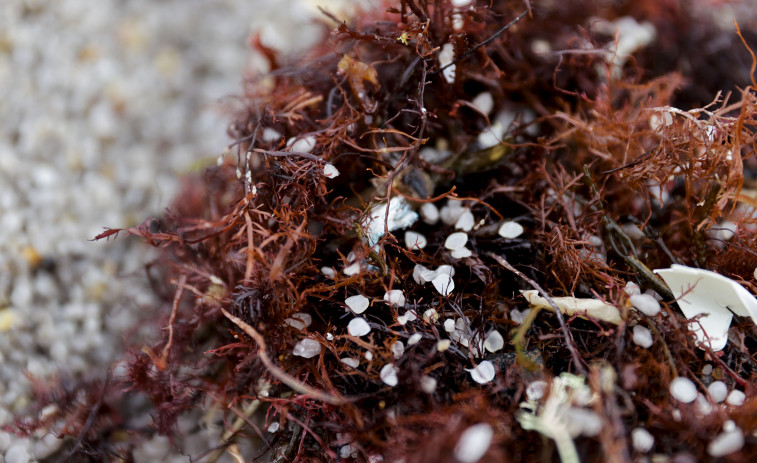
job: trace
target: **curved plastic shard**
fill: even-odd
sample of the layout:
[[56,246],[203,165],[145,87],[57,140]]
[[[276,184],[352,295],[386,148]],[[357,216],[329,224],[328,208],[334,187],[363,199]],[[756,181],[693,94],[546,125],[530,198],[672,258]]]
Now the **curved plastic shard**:
[[690,319],[700,315],[699,323],[691,323],[690,328],[696,336],[698,341],[716,351],[722,350],[727,343],[728,330],[734,313],[742,317],[750,317],[757,322],[757,299],[745,288],[731,279],[711,271],[673,264],[670,269],[658,269],[653,271],[662,277],[673,293],[679,306],[686,317]]

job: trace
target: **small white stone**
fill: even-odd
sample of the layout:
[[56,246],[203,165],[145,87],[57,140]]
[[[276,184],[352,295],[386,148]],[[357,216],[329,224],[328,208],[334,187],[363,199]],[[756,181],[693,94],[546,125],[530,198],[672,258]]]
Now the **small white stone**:
[[519,325],[522,324],[525,319],[531,311],[531,309],[526,309],[522,311],[516,309],[512,309],[510,312],[510,319],[514,322]]
[[430,225],[434,225],[438,222],[440,218],[440,214],[438,208],[432,203],[424,203],[421,207],[419,211],[421,218],[425,223]]
[[412,231],[407,231],[404,236],[405,243],[407,248],[411,250],[418,249],[424,249],[428,244],[427,240],[425,236],[419,233]]
[[446,332],[453,332],[455,329],[455,321],[452,319],[446,319],[444,322],[444,328]]
[[407,345],[409,346],[417,344],[422,338],[422,334],[420,333],[414,333],[408,338]]
[[641,290],[638,284],[637,283],[628,281],[625,286],[624,291],[628,296],[638,295],[641,294]]
[[707,447],[707,451],[709,455],[716,458],[725,456],[738,451],[742,449],[744,445],[744,439],[743,430],[736,428],[732,430],[723,432],[710,442]]
[[404,353],[405,349],[405,348],[404,344],[400,341],[399,340],[394,342],[391,346],[391,350],[394,358],[397,359],[401,358]]
[[650,330],[640,325],[636,325],[633,329],[633,335],[632,339],[635,344],[643,348],[648,348],[652,346],[654,341]]
[[492,353],[496,352],[500,350],[504,347],[504,338],[497,330],[493,330],[487,337],[484,342],[484,346],[486,350]]
[[502,237],[508,239],[514,239],[520,236],[524,232],[524,228],[518,223],[513,221],[507,221],[500,226],[498,230],[498,234]]
[[739,390],[735,389],[727,395],[726,403],[733,406],[740,406],[744,404],[745,398],[745,393]]
[[29,462],[31,457],[28,450],[28,440],[20,440],[16,443],[12,445],[8,449],[5,453],[5,463],[25,463]]
[[494,432],[491,426],[486,423],[479,423],[468,428],[463,432],[459,438],[454,450],[455,459],[462,463],[476,463],[484,456],[490,447]]
[[462,259],[467,258],[472,256],[472,251],[469,249],[465,247],[453,250],[450,254],[454,259]]
[[398,384],[398,370],[394,364],[386,364],[380,371],[380,377],[383,382],[388,386],[393,387]]
[[453,291],[455,287],[453,279],[447,274],[439,274],[432,282],[432,283],[437,292],[443,296],[447,296]]
[[527,386],[526,391],[526,395],[529,400],[539,400],[543,398],[548,386],[547,382],[542,380],[537,380],[532,382]]
[[471,231],[475,223],[475,219],[471,211],[466,208],[460,216],[455,223],[455,229],[462,230],[466,232]]
[[354,369],[356,369],[359,365],[359,360],[354,358],[349,357],[345,357],[340,359],[340,362]]
[[373,358],[374,357],[372,352],[370,351],[366,351],[364,354],[365,359],[369,361],[371,361]]
[[270,127],[266,127],[263,131],[263,135],[262,137],[264,141],[268,143],[280,140],[282,136],[280,132]]
[[386,292],[383,299],[388,303],[392,305],[404,307],[406,300],[402,290],[393,290]]
[[702,374],[706,376],[711,375],[713,370],[713,366],[710,364],[706,364],[702,369]]
[[332,333],[328,332],[327,332],[325,336],[328,341],[333,341],[334,339],[334,335]]
[[288,325],[298,330],[302,330],[308,327],[312,324],[312,318],[309,314],[303,313],[294,313],[291,317],[286,319],[285,322]]
[[446,265],[440,265],[435,271],[435,275],[434,277],[442,274],[446,274],[450,276],[450,277],[454,277],[455,273],[454,267],[444,264]]
[[696,386],[690,379],[683,377],[676,377],[671,383],[669,389],[672,396],[677,400],[683,403],[691,403],[697,398],[697,391]]
[[305,338],[296,343],[293,349],[293,355],[302,357],[307,358],[311,358],[316,356],[320,354],[322,349],[321,345],[318,341],[309,338]]
[[715,381],[708,386],[708,392],[712,398],[716,403],[720,403],[726,400],[728,393],[728,388],[726,384],[722,381]]
[[646,429],[640,427],[634,428],[631,433],[631,438],[633,447],[637,452],[641,453],[645,453],[649,452],[652,448],[654,444],[655,439]]
[[468,238],[467,233],[463,232],[456,232],[449,235],[445,241],[444,246],[446,249],[454,251],[454,250],[462,248],[467,244]]
[[369,306],[370,300],[363,295],[359,294],[357,295],[351,296],[345,299],[346,304],[352,312],[356,314],[360,314],[366,311]]
[[427,394],[433,394],[435,390],[437,385],[437,381],[433,377],[427,376],[423,376],[420,381],[421,390]]
[[329,163],[326,163],[323,170],[324,176],[325,176],[330,179],[332,179],[340,175],[340,173],[337,168],[333,165]]
[[452,0],[451,2],[453,6],[454,7],[460,9],[468,7],[472,2],[472,0]]
[[403,315],[398,315],[397,320],[398,323],[403,326],[407,324],[409,320],[407,314]]
[[357,261],[348,266],[343,269],[343,273],[347,276],[353,276],[360,273],[361,269],[361,262]]
[[695,405],[697,412],[701,415],[709,415],[713,410],[712,404],[708,400],[703,393],[698,393],[695,401]]
[[316,145],[316,140],[314,136],[308,136],[301,138],[297,139],[293,138],[289,139],[287,145],[290,146],[290,150],[294,152],[306,153],[310,153]]
[[451,345],[451,341],[447,339],[442,339],[444,340],[439,340],[437,343],[437,351],[439,352],[443,352],[449,349]]
[[280,426],[279,422],[278,421],[272,422],[267,429],[267,432],[272,433],[274,433],[279,430]]
[[451,64],[455,58],[455,54],[453,45],[449,43],[445,43],[441,49],[438,56],[440,68],[446,68],[441,72],[444,78],[449,84],[454,83],[456,72],[456,65]]
[[485,384],[493,380],[495,376],[495,370],[493,365],[489,360],[485,360],[480,363],[473,369],[466,369],[470,374],[472,379],[476,382],[480,384]]
[[371,327],[365,319],[361,317],[356,317],[350,321],[347,328],[348,332],[351,336],[360,337],[366,335],[371,332]]
[[638,294],[630,297],[630,303],[638,310],[646,315],[650,317],[656,316],[660,311],[660,305],[658,301],[652,296],[648,294]]
[[479,111],[486,115],[489,115],[493,109],[494,105],[494,101],[491,93],[487,92],[483,92],[478,95],[471,101],[472,105],[476,107]]
[[459,219],[464,213],[466,210],[465,208],[459,207],[459,202],[455,202],[456,206],[447,205],[442,207],[440,211],[440,219],[444,224],[452,226],[456,224]]

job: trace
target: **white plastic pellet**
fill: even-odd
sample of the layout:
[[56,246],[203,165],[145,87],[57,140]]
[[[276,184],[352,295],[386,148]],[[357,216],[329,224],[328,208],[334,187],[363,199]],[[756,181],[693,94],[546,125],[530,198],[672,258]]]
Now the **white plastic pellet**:
[[641,294],[641,290],[638,284],[637,283],[628,281],[626,284],[624,291],[628,296],[631,296]]
[[540,380],[531,382],[526,389],[526,395],[529,400],[539,400],[544,397],[548,385],[546,381]]
[[332,267],[325,266],[320,269],[320,270],[323,275],[327,277],[332,279],[335,277],[336,273],[335,269]]
[[745,400],[745,396],[744,392],[740,391],[741,390],[734,389],[727,395],[726,403],[733,406],[742,406]]
[[502,224],[498,229],[498,233],[501,237],[509,239],[514,239],[520,236],[524,232],[524,228],[518,223],[513,221],[507,221]]
[[423,376],[420,381],[421,390],[427,394],[432,394],[435,390],[437,385],[437,381],[433,377],[427,376]]
[[728,388],[726,384],[722,381],[715,381],[708,386],[708,391],[713,400],[718,403],[725,401],[728,395]]
[[446,274],[450,276],[450,277],[454,277],[455,273],[455,271],[453,267],[445,264],[446,265],[441,265],[436,269],[435,274],[437,276],[442,274]]
[[631,438],[633,447],[636,451],[641,453],[645,453],[649,452],[652,448],[654,444],[655,439],[646,429],[639,427],[632,430],[631,434]]
[[383,299],[391,305],[404,306],[406,302],[406,299],[402,291],[403,290],[392,290],[387,292],[386,292]]
[[278,421],[272,422],[267,429],[267,432],[272,433],[274,433],[279,430],[280,426],[279,422]]
[[437,343],[437,351],[440,352],[444,352],[450,348],[451,346],[451,341],[448,339],[442,339],[444,340],[439,340]]
[[660,311],[660,305],[658,301],[652,296],[648,294],[638,294],[630,297],[630,303],[638,310],[646,315],[650,317],[656,316]]
[[497,330],[493,330],[487,337],[484,342],[484,346],[486,350],[492,353],[496,352],[500,350],[504,347],[504,338]]
[[457,249],[456,249],[451,252],[451,256],[455,259],[462,259],[467,258],[472,256],[472,251],[469,249],[465,247]]
[[486,423],[479,423],[468,428],[461,434],[455,446],[454,453],[456,460],[462,463],[475,463],[481,460],[490,447],[494,432],[491,426]]
[[432,308],[425,311],[424,312],[422,318],[424,322],[429,323],[434,323],[438,320],[439,316],[438,312],[434,309]]
[[325,176],[330,179],[332,179],[340,175],[340,173],[337,168],[333,165],[329,163],[326,163],[323,170],[324,176]]
[[341,363],[342,363],[352,368],[357,368],[359,365],[359,360],[354,358],[349,357],[345,357],[340,359]]
[[311,358],[316,356],[320,354],[322,349],[321,345],[318,341],[309,338],[305,338],[296,343],[293,349],[293,355],[298,356],[305,358]]
[[489,361],[485,360],[478,364],[475,368],[471,369],[466,369],[470,374],[472,379],[476,382],[480,384],[485,384],[493,380],[495,376],[495,370],[493,364]]
[[640,325],[636,325],[633,329],[633,335],[632,339],[635,344],[643,348],[648,348],[652,346],[654,341],[650,330]]
[[290,146],[290,150],[294,152],[306,153],[310,153],[316,145],[316,140],[314,136],[309,136],[297,139],[292,138],[286,143]]
[[[474,98],[471,102],[478,110],[484,114],[489,115],[494,107],[494,101],[491,93],[487,92],[482,92]],[[458,2],[463,1],[470,4],[470,0],[457,0]],[[453,5],[455,2],[453,0]]]
[[418,249],[424,249],[427,245],[427,240],[425,236],[419,233],[412,231],[406,231],[404,237],[405,243],[407,248],[411,250]]
[[369,306],[370,300],[363,295],[359,294],[357,295],[351,296],[345,299],[346,304],[352,312],[356,314],[360,314],[366,311]]
[[452,319],[446,319],[444,322],[444,328],[446,332],[451,332],[455,330],[455,321]]
[[472,213],[469,209],[464,209],[463,213],[459,217],[455,223],[455,229],[462,230],[466,232],[472,230],[475,223],[475,219]]
[[360,337],[368,334],[371,330],[370,326],[364,318],[360,317],[356,317],[350,321],[347,328],[348,332],[351,336]]
[[383,382],[388,386],[393,387],[398,384],[398,372],[396,366],[393,364],[386,364],[380,371],[380,377]]
[[743,430],[736,428],[731,430],[723,432],[712,440],[707,447],[707,451],[709,455],[716,458],[725,456],[738,451],[742,449],[744,445],[744,439]]
[[437,292],[443,296],[447,296],[453,291],[455,287],[453,280],[448,274],[444,273],[437,276],[432,282],[433,285]]
[[702,374],[706,376],[709,375],[711,375],[713,371],[713,366],[710,364],[706,364],[702,369]]
[[404,344],[400,341],[398,340],[393,343],[391,347],[391,350],[394,358],[397,359],[401,358],[404,353],[405,349],[405,348]]
[[414,333],[408,338],[407,345],[410,346],[417,344],[422,338],[422,334],[420,333]]
[[463,232],[456,232],[449,235],[445,241],[444,246],[446,249],[454,251],[454,250],[462,248],[467,244],[468,238],[467,233]]
[[695,384],[687,378],[683,377],[676,377],[671,383],[669,389],[672,396],[677,400],[683,403],[691,403],[697,398],[697,390]]
[[420,215],[425,224],[434,225],[439,221],[440,217],[440,213],[438,208],[432,203],[424,203],[419,210]]
[[453,7],[460,9],[468,7],[472,2],[472,0],[452,0],[451,3]]

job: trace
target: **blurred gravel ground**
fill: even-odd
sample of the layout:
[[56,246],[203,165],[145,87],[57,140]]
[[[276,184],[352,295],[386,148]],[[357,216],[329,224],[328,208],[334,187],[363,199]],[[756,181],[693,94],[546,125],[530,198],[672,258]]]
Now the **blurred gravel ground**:
[[[248,0],[82,0],[36,1],[0,0],[0,425],[6,424],[30,402],[28,373],[46,378],[59,369],[77,376],[109,363],[118,355],[122,333],[133,325],[137,313],[155,302],[146,287],[143,268],[151,253],[135,239],[96,243],[89,241],[105,227],[134,226],[149,216],[160,214],[177,190],[179,175],[195,168],[202,159],[214,159],[228,142],[225,124],[231,119],[219,109],[221,99],[239,92],[244,73],[266,68],[264,62],[251,53],[246,43],[252,30],[259,30],[264,41],[280,49],[304,47],[319,37],[320,27],[308,23],[318,10],[302,1]],[[33,444],[0,431],[0,462],[25,462],[46,456],[60,444],[52,435]],[[161,457],[147,453],[145,461]]]

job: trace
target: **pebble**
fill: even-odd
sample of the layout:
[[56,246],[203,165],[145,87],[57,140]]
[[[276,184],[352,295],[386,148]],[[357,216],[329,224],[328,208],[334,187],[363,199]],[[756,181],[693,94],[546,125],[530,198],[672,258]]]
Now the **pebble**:
[[475,224],[475,219],[470,209],[465,208],[463,212],[459,217],[455,223],[455,229],[462,230],[466,232],[471,231]]
[[493,365],[489,360],[485,360],[480,363],[473,369],[466,369],[470,374],[472,379],[476,382],[480,384],[485,384],[493,380],[495,376],[495,370]]
[[456,232],[449,235],[446,239],[444,245],[445,248],[452,251],[463,248],[467,244],[468,238],[467,233],[463,232]]
[[454,281],[447,273],[442,273],[433,279],[432,283],[437,292],[443,296],[448,296],[453,291],[455,287]]
[[407,231],[404,236],[405,243],[407,248],[411,250],[417,249],[422,250],[427,246],[428,242],[425,236],[419,233],[412,231]]
[[733,406],[740,406],[744,404],[745,398],[745,393],[739,390],[735,389],[727,395],[726,403]]
[[440,213],[438,208],[432,203],[424,203],[419,210],[420,216],[424,223],[431,225],[435,225],[440,219]]
[[542,380],[537,380],[530,383],[529,384],[526,389],[526,395],[529,400],[539,400],[543,398],[548,386],[547,382]]
[[455,446],[454,453],[456,460],[462,463],[475,463],[481,460],[488,450],[491,444],[494,433],[493,429],[488,423],[479,423],[468,428],[461,434]]
[[406,299],[402,290],[392,290],[387,292],[386,292],[383,299],[388,303],[392,305],[404,307],[406,302]]
[[323,170],[324,176],[325,176],[330,179],[336,178],[336,177],[340,175],[340,173],[337,168],[333,165],[329,163],[326,163]]
[[[494,105],[494,101],[491,93],[487,92],[482,92],[475,97],[471,102],[476,108],[484,114],[488,115],[492,112]],[[461,0],[466,1],[470,4],[470,0]]]
[[24,440],[20,440],[20,441],[14,444],[9,447],[5,454],[5,463],[28,463],[31,459],[28,449],[28,441]]
[[364,312],[369,308],[370,300],[363,295],[359,294],[357,295],[351,296],[345,299],[345,303],[352,312],[356,314],[360,314]]
[[353,358],[347,357],[340,359],[341,363],[342,363],[352,368],[357,368],[359,365],[359,360]]
[[498,230],[498,234],[502,237],[508,239],[514,239],[520,236],[524,232],[524,228],[518,223],[513,221],[507,221],[500,226]]
[[635,308],[649,317],[653,317],[657,315],[660,311],[660,305],[658,301],[652,295],[646,294],[635,294],[629,298],[630,302]]
[[484,342],[484,346],[486,350],[492,353],[496,352],[500,350],[504,347],[504,338],[497,330],[493,330],[487,337]]
[[695,384],[690,379],[683,377],[676,377],[670,384],[669,390],[672,396],[677,400],[683,403],[691,403],[697,398],[697,390]]
[[420,383],[421,390],[427,394],[433,394],[435,390],[437,385],[437,381],[433,377],[427,376],[422,376]]
[[742,449],[744,445],[744,435],[741,429],[736,428],[731,430],[723,432],[712,440],[707,447],[707,453],[711,456],[716,458],[725,456],[738,451]]
[[409,346],[414,345],[421,341],[422,337],[422,333],[414,333],[408,338],[407,345]]
[[649,452],[652,448],[654,444],[655,439],[646,429],[640,427],[634,428],[631,433],[631,438],[633,447],[636,451],[641,453],[645,453]]
[[453,250],[450,254],[454,259],[462,259],[467,258],[472,256],[472,251],[469,249],[465,247]]
[[397,367],[393,364],[386,364],[380,371],[380,377],[382,381],[388,386],[393,387],[398,384],[398,372]]
[[653,342],[652,332],[648,329],[640,325],[636,325],[633,329],[633,335],[632,339],[635,344],[639,346],[644,348],[648,348],[652,346],[654,341]]
[[317,341],[309,338],[305,338],[296,343],[293,349],[293,355],[298,356],[305,358],[313,358],[321,353],[322,348],[321,344]]
[[715,381],[708,386],[708,392],[712,398],[716,403],[720,403],[726,400],[728,393],[728,388],[726,384],[722,381]]
[[348,332],[351,336],[360,337],[369,334],[371,330],[371,327],[365,319],[361,317],[356,317],[350,321],[347,328]]
[[404,344],[400,341],[395,341],[391,346],[391,350],[394,358],[397,359],[401,358],[404,354],[405,348]]

